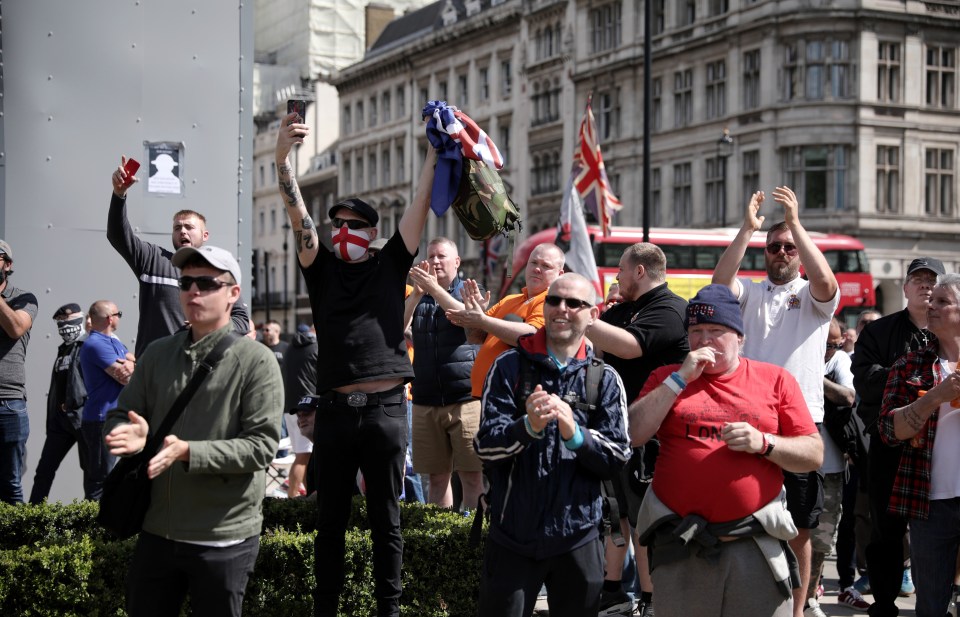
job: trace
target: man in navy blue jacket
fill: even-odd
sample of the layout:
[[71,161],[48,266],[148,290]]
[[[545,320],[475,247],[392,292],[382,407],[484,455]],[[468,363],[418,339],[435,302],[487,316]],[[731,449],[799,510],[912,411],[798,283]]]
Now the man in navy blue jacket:
[[551,617],[570,617],[597,614],[603,577],[603,549],[598,532],[602,514],[601,480],[615,477],[630,455],[625,416],[626,404],[621,378],[610,366],[603,366],[594,405],[590,405],[589,367],[597,363],[583,333],[599,316],[593,285],[583,276],[570,273],[559,277],[550,287],[544,303],[545,326],[535,333],[521,338],[518,347],[499,355],[488,375],[483,394],[483,420],[474,445],[490,480],[491,523],[480,588],[480,617],[525,617],[531,614],[541,585],[546,582]]

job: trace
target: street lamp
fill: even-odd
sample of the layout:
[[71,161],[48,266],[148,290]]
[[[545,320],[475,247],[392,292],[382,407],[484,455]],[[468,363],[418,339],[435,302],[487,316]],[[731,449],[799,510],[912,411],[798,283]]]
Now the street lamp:
[[724,127],[721,138],[717,141],[717,164],[722,167],[722,184],[719,192],[721,220],[721,227],[726,227],[727,201],[727,171],[726,158],[733,154],[734,145],[734,141],[730,134],[729,129]]
[[291,227],[288,219],[282,226],[284,238],[282,247],[284,256],[283,267],[283,297],[284,313],[283,324],[284,332],[289,332],[289,314],[288,285],[288,266],[289,260],[288,256],[289,246],[288,242],[289,238],[289,234]]

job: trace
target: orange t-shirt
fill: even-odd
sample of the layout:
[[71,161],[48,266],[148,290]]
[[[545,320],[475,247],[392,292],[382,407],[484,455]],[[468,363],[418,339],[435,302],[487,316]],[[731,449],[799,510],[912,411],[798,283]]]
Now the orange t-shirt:
[[[502,319],[511,313],[519,316],[524,322],[538,329],[544,325],[543,306],[547,291],[545,291],[532,298],[528,297],[527,288],[523,288],[522,293],[507,296],[485,313],[489,316]],[[475,398],[480,398],[487,374],[497,356],[513,347],[488,333],[486,339],[478,351],[471,374],[472,394]]]

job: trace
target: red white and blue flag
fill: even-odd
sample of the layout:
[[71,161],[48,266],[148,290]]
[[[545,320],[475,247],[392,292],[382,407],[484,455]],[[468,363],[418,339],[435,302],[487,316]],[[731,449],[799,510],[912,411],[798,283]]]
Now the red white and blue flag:
[[587,102],[585,113],[580,126],[578,147],[575,151],[573,164],[574,184],[581,198],[583,204],[594,216],[601,226],[603,236],[609,235],[613,213],[622,209],[622,204],[611,189],[605,168],[599,144],[596,138],[596,124],[592,111],[591,96]]

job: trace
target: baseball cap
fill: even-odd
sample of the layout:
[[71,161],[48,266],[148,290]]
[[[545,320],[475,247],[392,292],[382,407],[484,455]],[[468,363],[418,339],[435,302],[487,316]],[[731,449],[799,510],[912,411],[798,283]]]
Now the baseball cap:
[[230,273],[239,285],[241,281],[240,267],[237,261],[230,252],[224,249],[207,244],[197,248],[193,247],[182,247],[176,252],[171,260],[174,266],[181,268],[195,254],[203,258],[207,263],[213,267]]
[[290,414],[295,414],[299,411],[316,411],[318,407],[321,396],[311,394],[303,396],[293,408],[286,412]]
[[60,307],[59,307],[53,315],[53,319],[57,319],[66,315],[76,313],[82,313],[81,308],[77,303],[68,303]]
[[12,250],[9,244],[4,240],[0,239],[0,253],[5,254],[12,262],[13,256]]
[[363,200],[356,198],[351,198],[337,203],[331,207],[328,213],[330,219],[334,219],[334,213],[341,208],[345,208],[352,211],[362,217],[370,223],[371,227],[375,227],[379,221],[379,217],[375,209]]
[[908,267],[907,272],[907,276],[911,275],[916,271],[924,269],[929,270],[938,275],[942,275],[945,274],[945,268],[943,262],[937,259],[928,257],[920,257],[913,260]]

